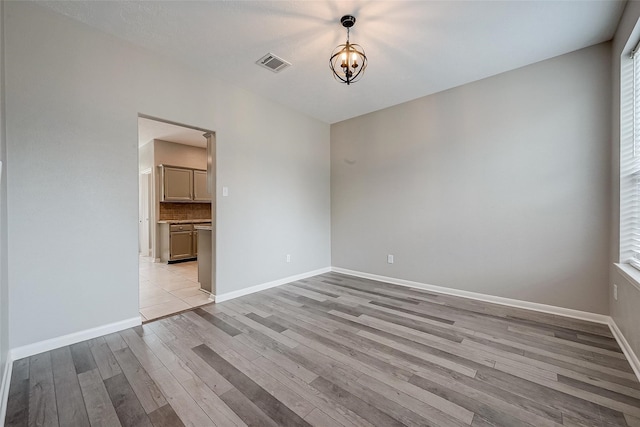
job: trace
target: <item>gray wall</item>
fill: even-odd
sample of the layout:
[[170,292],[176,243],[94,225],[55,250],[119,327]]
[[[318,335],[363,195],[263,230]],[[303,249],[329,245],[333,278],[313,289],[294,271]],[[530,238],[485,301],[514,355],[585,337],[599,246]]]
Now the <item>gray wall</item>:
[[[608,246],[609,240],[611,43],[605,43],[336,124],[331,126],[332,266],[469,291],[599,313],[608,313]],[[395,264],[386,264],[387,254],[395,254]]]
[[[217,197],[217,283],[220,294],[330,266],[329,126],[253,94],[211,78],[211,74],[193,70],[90,28],[30,2],[8,2],[6,6],[6,102],[8,173],[8,216],[9,246],[10,344],[12,348],[137,316],[138,270],[137,214],[138,204],[137,122],[139,113],[216,131],[218,180]],[[221,198],[220,186],[229,186],[230,197]],[[293,254],[293,263],[285,263],[286,253]]]
[[9,332],[8,325],[8,287],[7,224],[7,182],[6,163],[7,159],[6,152],[6,135],[5,110],[5,94],[4,71],[5,67],[4,58],[4,10],[5,4],[4,0],[0,0],[0,160],[3,164],[0,179],[0,379],[3,378],[8,351]]
[[610,278],[609,285],[617,284],[618,288],[618,301],[613,300],[611,289],[609,293],[609,302],[610,314],[637,355],[640,355],[640,289],[635,286],[620,273],[614,263],[620,262],[620,147],[621,123],[620,119],[621,105],[620,93],[621,89],[621,73],[623,68],[627,75],[630,65],[630,59],[621,55],[634,47],[636,41],[640,39],[640,28],[634,29],[640,17],[640,2],[634,1],[628,1],[626,7],[613,40],[612,55],[612,91],[613,95],[612,110],[612,188],[611,213]]

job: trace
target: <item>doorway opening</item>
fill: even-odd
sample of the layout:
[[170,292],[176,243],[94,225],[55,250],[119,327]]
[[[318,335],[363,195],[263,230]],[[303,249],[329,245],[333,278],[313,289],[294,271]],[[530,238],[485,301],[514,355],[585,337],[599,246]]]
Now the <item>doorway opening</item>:
[[143,115],[138,116],[139,255],[139,307],[141,319],[145,322],[168,316],[213,302],[215,291],[215,175],[215,132]]

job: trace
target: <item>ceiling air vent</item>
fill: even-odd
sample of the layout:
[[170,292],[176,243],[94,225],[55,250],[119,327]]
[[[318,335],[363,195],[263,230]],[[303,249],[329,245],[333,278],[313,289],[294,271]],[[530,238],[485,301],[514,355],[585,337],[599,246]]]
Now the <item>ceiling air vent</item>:
[[255,63],[259,65],[274,72],[279,72],[288,67],[292,64],[284,60],[271,53],[268,53],[257,61]]

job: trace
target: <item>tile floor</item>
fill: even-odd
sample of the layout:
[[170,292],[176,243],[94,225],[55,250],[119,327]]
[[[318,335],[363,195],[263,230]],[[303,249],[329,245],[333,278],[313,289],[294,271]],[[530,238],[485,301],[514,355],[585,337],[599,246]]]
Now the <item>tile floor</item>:
[[139,265],[140,283],[140,311],[143,321],[151,320],[209,303],[209,295],[201,291],[197,276],[197,261],[193,261],[174,264],[154,263],[151,257],[140,257]]

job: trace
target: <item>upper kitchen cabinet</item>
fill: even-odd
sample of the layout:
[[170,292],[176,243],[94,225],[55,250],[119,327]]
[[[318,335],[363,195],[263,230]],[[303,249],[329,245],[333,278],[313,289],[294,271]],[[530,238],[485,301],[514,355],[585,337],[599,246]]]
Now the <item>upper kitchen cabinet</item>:
[[181,202],[188,202],[193,200],[193,170],[189,169],[161,166],[162,174],[162,201]]
[[207,171],[172,166],[160,165],[162,186],[161,193],[161,201],[166,202],[211,202],[211,196],[207,191]]
[[208,191],[207,186],[207,171],[199,170],[193,170],[193,181],[194,193],[193,201],[204,202],[211,202],[211,195]]

